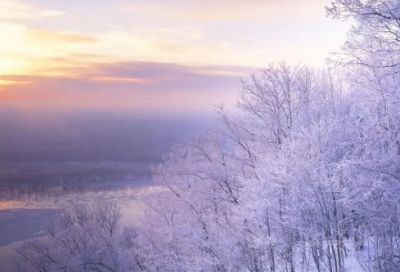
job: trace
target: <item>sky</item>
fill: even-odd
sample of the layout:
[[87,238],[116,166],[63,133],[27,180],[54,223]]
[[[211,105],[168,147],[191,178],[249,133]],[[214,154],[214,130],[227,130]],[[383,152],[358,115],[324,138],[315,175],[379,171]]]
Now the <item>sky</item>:
[[211,109],[213,104],[223,103],[233,105],[241,88],[239,78],[243,78],[272,62],[285,61],[291,65],[304,64],[314,67],[323,67],[330,52],[337,51],[345,39],[348,24],[325,17],[325,6],[330,4],[329,0],[119,0],[108,1],[87,0],[0,0],[0,109],[35,110],[62,110],[66,111],[87,110],[134,110],[174,112],[203,111]]

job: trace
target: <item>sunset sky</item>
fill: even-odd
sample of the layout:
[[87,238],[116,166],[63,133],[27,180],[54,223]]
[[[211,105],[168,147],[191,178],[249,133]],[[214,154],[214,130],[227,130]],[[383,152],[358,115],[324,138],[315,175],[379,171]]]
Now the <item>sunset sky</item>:
[[339,49],[340,44],[344,41],[348,23],[326,18],[324,6],[329,4],[330,0],[201,0],[117,0],[113,1],[83,0],[0,0],[0,107],[20,109],[58,109],[65,110],[88,109],[101,109],[108,110],[125,109],[179,111],[201,111],[221,102],[233,104],[240,89],[239,77],[244,77],[269,63],[283,60],[292,65],[300,63],[322,68],[329,53]]

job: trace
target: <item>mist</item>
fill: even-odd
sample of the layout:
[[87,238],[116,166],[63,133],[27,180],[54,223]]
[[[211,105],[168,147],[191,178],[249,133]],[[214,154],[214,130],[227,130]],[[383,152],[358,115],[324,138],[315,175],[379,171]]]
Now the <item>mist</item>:
[[108,111],[86,111],[82,110],[67,113],[63,112],[39,110],[32,111],[2,110],[0,114],[0,163],[53,163],[80,162],[157,163],[161,161],[163,155],[167,153],[178,139],[186,134],[198,131],[210,124],[214,118],[212,114],[195,114],[155,113],[135,111],[114,112]]

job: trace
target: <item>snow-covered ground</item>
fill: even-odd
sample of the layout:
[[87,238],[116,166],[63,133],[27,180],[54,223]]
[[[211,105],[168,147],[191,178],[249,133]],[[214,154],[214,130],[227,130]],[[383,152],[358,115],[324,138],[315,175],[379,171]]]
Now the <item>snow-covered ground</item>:
[[358,262],[356,257],[358,252],[356,252],[354,248],[351,244],[347,244],[346,246],[348,249],[348,255],[345,261],[345,263],[344,272],[363,272],[363,271]]

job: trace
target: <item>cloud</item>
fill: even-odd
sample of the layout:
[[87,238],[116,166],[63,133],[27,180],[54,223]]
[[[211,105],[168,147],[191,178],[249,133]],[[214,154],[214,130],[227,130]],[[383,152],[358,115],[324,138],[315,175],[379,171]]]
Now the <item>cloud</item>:
[[[73,32],[55,31],[30,27],[19,23],[6,23],[0,21],[0,74],[37,74],[54,73],[53,67],[61,66],[65,67],[70,63],[75,64],[78,55],[80,60],[93,62],[94,57],[98,62],[112,62],[125,60],[138,61],[175,62],[183,64],[199,62],[199,64],[206,63],[215,58],[218,53],[224,50],[224,45],[210,42],[188,40],[186,43],[181,40],[174,40],[174,36],[170,37],[159,37],[152,34],[139,33],[139,34],[115,31],[92,35],[85,35]],[[54,63],[57,57],[64,59],[63,63]],[[69,68],[74,68],[73,64]]]
[[240,0],[222,0],[218,1],[212,0],[197,1],[179,0],[169,0],[171,1],[156,0],[140,5],[137,4],[129,6],[124,6],[120,8],[120,12],[130,12],[136,14],[149,14],[159,19],[182,21],[219,22],[257,21],[270,22],[278,22],[300,20],[312,20],[316,17],[325,17],[325,12],[324,5],[329,4],[329,1],[314,0],[305,0],[301,1],[295,0],[271,1],[261,0],[250,0],[246,1]]
[[217,59],[219,62],[218,54],[228,49],[229,45],[216,41],[212,41],[205,39],[195,39],[188,36],[175,34],[170,36],[166,30],[162,34],[158,32],[154,33],[135,29],[131,31],[112,31],[95,35],[96,38],[100,41],[98,45],[90,50],[95,53],[102,54],[115,61],[131,60],[136,61],[162,62],[184,64],[194,64],[203,65]]
[[3,76],[4,80],[19,82],[29,82],[29,85],[14,85],[0,86],[0,105],[18,107],[26,107],[26,105],[37,108],[68,109],[136,110],[159,111],[207,111],[212,110],[214,104],[223,102],[229,105],[233,105],[240,89],[240,82],[238,74],[248,75],[250,69],[242,67],[194,67],[174,64],[139,62],[125,62],[119,63],[98,65],[87,70],[79,77],[18,76]]
[[147,84],[151,82],[150,80],[146,79],[135,78],[127,77],[93,77],[92,80],[102,82],[122,83],[128,83],[126,82],[132,83],[143,84]]
[[29,20],[36,19],[41,19],[45,18],[62,16],[65,12],[61,11],[42,8],[33,5],[26,2],[14,0],[2,0],[0,3],[0,20],[11,19]]
[[87,35],[83,35],[78,33],[62,31],[57,32],[41,29],[26,29],[27,33],[26,34],[32,39],[36,41],[39,40],[46,44],[53,43],[58,45],[63,44],[90,44],[98,42],[97,38]]
[[0,21],[0,75],[9,74],[38,74],[38,71],[42,71],[53,66],[63,67],[70,62],[76,62],[76,59],[70,59],[56,65],[51,61],[59,57],[64,57],[72,53],[80,52],[82,48],[93,46],[97,41],[94,37],[73,32],[57,31],[51,31],[43,29],[33,28],[23,24],[17,23],[6,23]]
[[9,80],[3,79],[0,78],[0,86],[3,85],[10,85],[25,84],[30,84],[29,82],[23,81],[18,80],[18,81],[13,80]]
[[[284,60],[290,64],[307,63],[313,66],[323,66],[329,52],[336,50],[345,36],[342,28],[322,22],[324,15],[323,3],[318,0],[297,1],[293,0],[274,1],[270,0],[228,0],[215,1],[171,0],[167,1],[161,0],[144,1],[138,0],[125,0],[98,2],[94,11],[92,1],[83,1],[68,5],[62,1],[50,1],[56,9],[68,11],[66,17],[53,8],[40,8],[26,2],[5,0],[0,4],[0,75],[26,75],[72,77],[81,75],[83,71],[102,63],[139,62],[172,63],[189,66],[234,66],[263,67],[269,63]],[[27,21],[26,18],[43,19],[36,21]],[[8,14],[6,19],[1,17],[4,13]],[[125,7],[133,2],[131,7]],[[209,73],[210,69],[202,72]]]

